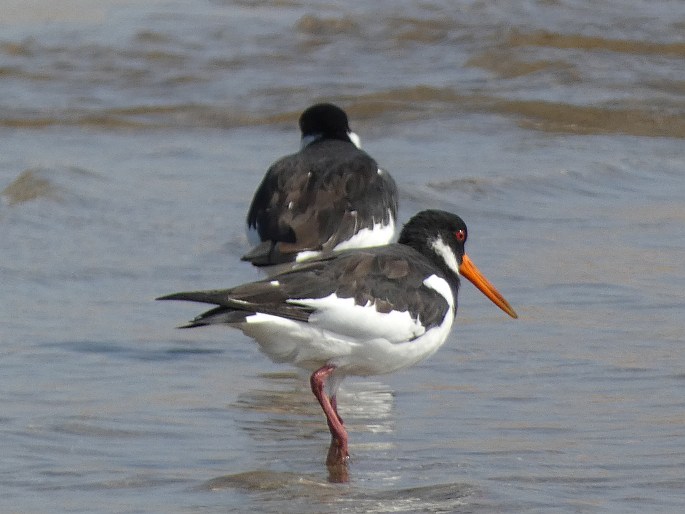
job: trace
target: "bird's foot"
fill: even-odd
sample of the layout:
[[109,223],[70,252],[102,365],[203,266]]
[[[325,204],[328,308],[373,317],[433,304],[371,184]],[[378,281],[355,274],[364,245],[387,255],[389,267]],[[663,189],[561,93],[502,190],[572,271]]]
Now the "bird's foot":
[[329,471],[329,481],[335,483],[345,483],[349,481],[349,470],[348,466],[349,458],[349,454],[346,440],[340,440],[332,439],[327,456],[326,464]]
[[329,449],[326,462],[327,466],[340,465],[347,465],[349,458],[349,454],[346,440],[340,440],[332,439]]

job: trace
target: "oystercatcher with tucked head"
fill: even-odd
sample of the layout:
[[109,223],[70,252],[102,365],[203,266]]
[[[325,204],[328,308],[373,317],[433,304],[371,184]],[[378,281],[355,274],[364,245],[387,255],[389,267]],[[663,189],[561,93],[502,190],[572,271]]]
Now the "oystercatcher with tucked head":
[[344,467],[348,458],[348,436],[342,420],[337,411],[336,392],[342,379],[349,375],[365,376],[389,373],[415,364],[435,352],[446,340],[457,312],[457,298],[461,277],[467,278],[493,302],[511,317],[517,318],[515,311],[466,255],[467,227],[460,217],[444,211],[428,210],[416,214],[403,228],[398,243],[378,247],[337,252],[299,264],[266,279],[221,290],[175,293],[159,299],[166,300],[184,300],[211,304],[217,306],[192,320],[186,327],[225,324],[239,329],[256,340],[260,347],[273,361],[288,363],[311,371],[311,387],[326,416],[332,439],[327,461],[328,467]]
[[376,246],[389,243],[394,236],[398,202],[396,185],[391,176],[379,167],[375,160],[359,148],[359,139],[350,129],[346,113],[334,104],[325,103],[314,105],[305,110],[299,120],[302,137],[300,151],[282,158],[270,167],[254,196],[247,216],[248,238],[256,246],[242,258],[257,266],[269,266],[295,261],[302,261],[331,251]]

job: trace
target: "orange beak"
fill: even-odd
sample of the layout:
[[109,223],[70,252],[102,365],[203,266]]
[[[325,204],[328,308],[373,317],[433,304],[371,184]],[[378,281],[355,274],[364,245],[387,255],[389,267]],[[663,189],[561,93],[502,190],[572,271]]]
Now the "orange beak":
[[459,268],[459,273],[470,281],[494,303],[501,309],[513,318],[518,318],[517,314],[495,287],[488,281],[465,253],[462,258],[462,262]]

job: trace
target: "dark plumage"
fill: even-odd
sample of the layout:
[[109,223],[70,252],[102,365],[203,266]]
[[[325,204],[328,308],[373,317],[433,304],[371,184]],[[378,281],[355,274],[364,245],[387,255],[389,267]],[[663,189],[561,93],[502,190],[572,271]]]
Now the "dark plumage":
[[302,114],[299,123],[302,134],[302,148],[299,152],[282,158],[271,166],[254,195],[247,217],[248,232],[257,235],[257,245],[242,258],[258,266],[274,265],[298,260],[346,247],[351,248],[374,246],[388,243],[393,237],[397,211],[397,188],[389,174],[379,168],[375,160],[356,146],[356,137],[350,130],[346,113],[333,104],[318,104],[309,108]]
[[[413,319],[419,319],[427,330],[441,323],[450,307],[440,294],[423,283],[426,277],[435,272],[435,265],[429,258],[404,245],[396,244],[387,246],[341,252],[334,257],[308,262],[260,281],[222,290],[179,293],[161,298],[167,300],[182,300],[213,304],[220,306],[197,317],[184,328],[217,323],[233,323],[244,321],[245,317],[258,312],[306,322],[314,309],[306,305],[298,305],[297,300],[327,297],[333,293],[339,298],[353,298],[355,304],[361,306],[372,306],[380,313],[386,313],[392,310],[409,312]],[[438,275],[449,280],[455,299],[459,286],[459,278],[452,273],[446,272]],[[279,283],[278,288],[272,285],[275,280]]]

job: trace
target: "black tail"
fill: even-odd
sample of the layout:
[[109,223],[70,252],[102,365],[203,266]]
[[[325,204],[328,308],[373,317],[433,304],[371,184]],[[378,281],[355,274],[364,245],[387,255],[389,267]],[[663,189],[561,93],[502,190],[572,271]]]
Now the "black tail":
[[181,292],[171,294],[156,298],[156,300],[173,300],[188,301],[218,305],[223,305],[230,299],[227,294],[228,290],[207,290],[203,291]]
[[279,244],[269,241],[265,241],[251,249],[248,253],[241,257],[241,261],[246,261],[257,267],[271,266],[293,262],[297,256],[297,252],[281,253],[279,248]]

